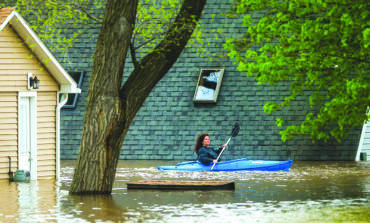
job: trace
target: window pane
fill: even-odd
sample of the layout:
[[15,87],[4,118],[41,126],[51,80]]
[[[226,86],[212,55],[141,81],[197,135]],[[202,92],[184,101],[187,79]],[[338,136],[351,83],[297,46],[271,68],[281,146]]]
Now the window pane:
[[222,69],[202,69],[198,80],[198,84],[195,93],[193,101],[195,102],[216,103],[218,94],[221,83],[224,70]]

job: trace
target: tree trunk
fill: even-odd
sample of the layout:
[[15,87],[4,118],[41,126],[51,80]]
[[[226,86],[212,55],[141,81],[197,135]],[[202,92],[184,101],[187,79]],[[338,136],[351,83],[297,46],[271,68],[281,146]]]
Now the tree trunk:
[[134,26],[138,0],[108,0],[101,30],[99,34],[89,88],[79,156],[70,191],[71,194],[110,194],[112,189],[115,178],[116,168],[124,138],[134,117],[157,82],[163,77],[176,61],[189,39],[203,10],[206,0],[185,0],[175,21],[171,26],[166,36],[153,52],[144,57],[136,67],[122,88],[121,87],[124,65]]

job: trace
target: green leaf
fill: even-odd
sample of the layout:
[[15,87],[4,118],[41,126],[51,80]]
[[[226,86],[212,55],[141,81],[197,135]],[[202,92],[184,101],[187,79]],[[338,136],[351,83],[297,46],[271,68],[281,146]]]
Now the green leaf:
[[370,84],[369,58],[370,30],[368,5],[357,1],[351,2],[350,6],[342,1],[330,1],[326,0],[314,1],[290,1],[238,0],[235,5],[237,14],[244,16],[243,21],[245,32],[242,37],[228,40],[224,47],[229,51],[229,55],[238,65],[238,70],[256,79],[259,85],[265,84],[283,86],[290,86],[290,94],[282,92],[281,97],[264,105],[264,111],[269,114],[273,114],[276,110],[283,110],[296,100],[304,101],[310,110],[299,111],[307,114],[306,119],[300,121],[301,125],[283,126],[282,120],[278,119],[276,124],[284,128],[281,132],[283,142],[297,135],[307,134],[314,140],[328,141],[331,136],[339,141],[343,137],[353,128],[361,126],[369,117],[366,113],[366,109],[370,104]]
[[276,120],[276,124],[278,127],[282,127],[284,124],[284,120],[280,118],[277,118]]

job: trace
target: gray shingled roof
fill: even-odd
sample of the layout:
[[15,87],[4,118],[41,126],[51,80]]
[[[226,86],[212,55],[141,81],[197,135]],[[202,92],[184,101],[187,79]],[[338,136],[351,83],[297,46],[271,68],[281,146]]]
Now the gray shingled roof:
[[[240,134],[231,140],[229,147],[223,154],[223,160],[235,158],[264,159],[280,160],[290,158],[297,160],[353,160],[356,154],[361,129],[356,129],[340,143],[333,141],[312,143],[308,136],[300,136],[285,143],[280,140],[280,128],[276,127],[275,121],[276,117],[284,117],[288,124],[297,124],[305,118],[305,111],[309,109],[307,95],[302,95],[283,113],[277,112],[269,116],[263,112],[263,104],[271,100],[283,100],[283,97],[289,95],[289,83],[284,83],[274,86],[258,86],[256,81],[237,71],[233,61],[227,57],[217,58],[210,62],[208,57],[200,57],[187,48],[165,77],[158,84],[149,96],[135,118],[125,139],[120,159],[162,159],[189,160],[197,158],[192,151],[196,136],[202,132],[210,133],[212,146],[218,146],[226,142],[229,137],[231,129],[236,121],[241,125]],[[65,59],[66,69],[85,70],[87,75],[82,86],[82,93],[79,99],[77,108],[73,110],[62,110],[62,138],[61,143],[63,159],[76,159],[78,154],[88,83],[92,65],[91,56],[94,51],[95,41],[91,41],[86,33],[78,42]],[[218,28],[223,28],[223,40],[209,38],[210,44],[204,46],[208,52],[226,54],[221,43],[227,38],[241,35],[244,30],[240,19],[222,17],[220,13],[226,12],[231,5],[228,0],[208,0],[201,20],[211,33]],[[195,106],[192,102],[197,82],[200,68],[222,68],[226,68],[218,100],[216,105],[207,105]],[[125,75],[129,74],[132,67],[129,59],[125,69]],[[90,29],[89,34],[97,36],[98,30]],[[261,13],[255,13],[253,17],[262,17]],[[216,15],[212,21],[212,14]]]

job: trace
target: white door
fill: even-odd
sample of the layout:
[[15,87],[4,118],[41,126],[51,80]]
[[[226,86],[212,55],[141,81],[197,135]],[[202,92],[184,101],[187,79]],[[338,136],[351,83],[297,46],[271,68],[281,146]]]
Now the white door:
[[30,98],[28,97],[20,97],[19,116],[19,165],[18,169],[20,169],[30,171],[31,169],[31,131],[30,112],[31,114],[30,107]]

